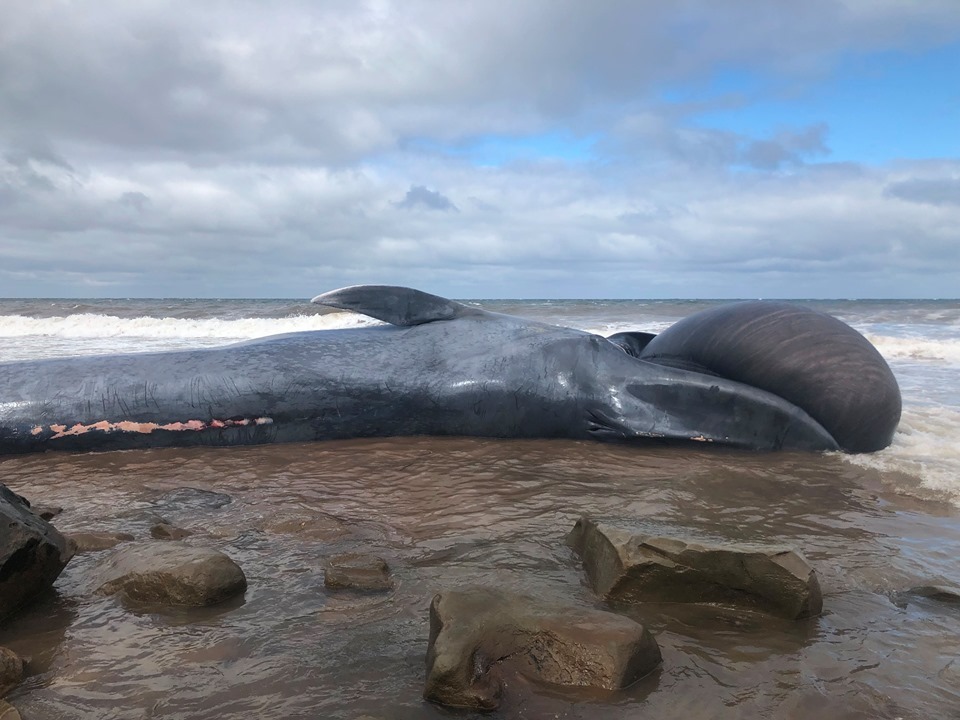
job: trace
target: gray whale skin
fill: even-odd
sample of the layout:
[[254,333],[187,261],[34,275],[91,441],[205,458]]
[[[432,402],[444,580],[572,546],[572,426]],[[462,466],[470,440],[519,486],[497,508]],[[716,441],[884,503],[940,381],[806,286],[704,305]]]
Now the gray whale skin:
[[488,311],[407,288],[356,285],[317,296],[315,303],[366,314],[389,325],[280,335],[211,349],[37,360],[0,363],[0,454],[60,449],[78,451],[197,445],[214,446],[384,436],[449,435],[513,438],[563,438],[629,441],[697,441],[751,449],[868,452],[888,446],[899,421],[901,402],[898,384],[883,358],[863,336],[832,316],[794,305],[759,301],[718,306],[692,315],[657,335],[632,331],[605,337]]

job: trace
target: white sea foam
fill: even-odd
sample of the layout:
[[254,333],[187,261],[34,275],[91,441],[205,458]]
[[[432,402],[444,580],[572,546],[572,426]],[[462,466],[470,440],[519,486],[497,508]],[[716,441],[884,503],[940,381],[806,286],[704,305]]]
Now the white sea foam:
[[889,360],[898,359],[907,359],[911,360],[945,362],[952,364],[960,364],[960,337],[953,339],[944,339],[913,337],[897,337],[867,334],[867,339],[874,344],[884,357]]
[[16,315],[0,316],[0,337],[52,336],[77,339],[107,337],[170,338],[184,339],[191,338],[251,339],[269,335],[301,331],[346,328],[377,324],[376,320],[352,313],[333,313],[324,315],[303,315],[280,318],[246,318],[231,320],[213,318],[193,319],[148,317],[124,318],[99,314],[83,314],[38,318]]
[[[859,466],[871,468],[884,472],[887,477],[894,477],[899,473],[918,480],[920,487],[949,499],[956,505],[960,505],[960,447],[956,439],[960,434],[960,409],[943,406],[905,406],[900,424],[890,447],[876,453],[843,456],[846,461]],[[910,487],[901,488],[909,493]]]
[[37,318],[18,315],[0,316],[0,361],[28,360],[60,356],[159,351],[217,346],[239,341],[279,334],[304,331],[342,329],[380,324],[377,320],[352,313],[332,313],[323,315],[303,315],[279,318],[244,318],[231,320],[214,318],[192,319],[147,316],[128,318],[99,314],[83,314]]

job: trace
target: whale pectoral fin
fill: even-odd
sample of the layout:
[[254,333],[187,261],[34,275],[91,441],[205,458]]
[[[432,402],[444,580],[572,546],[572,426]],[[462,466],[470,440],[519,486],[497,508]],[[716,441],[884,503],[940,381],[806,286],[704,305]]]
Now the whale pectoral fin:
[[356,312],[394,325],[408,327],[441,320],[450,320],[469,315],[485,314],[482,310],[451,300],[406,287],[375,285],[358,285],[331,291],[314,297],[310,302],[322,305]]
[[651,333],[636,331],[630,331],[616,333],[607,337],[606,339],[619,347],[631,356],[639,358],[641,353],[648,343],[656,337],[655,333]]

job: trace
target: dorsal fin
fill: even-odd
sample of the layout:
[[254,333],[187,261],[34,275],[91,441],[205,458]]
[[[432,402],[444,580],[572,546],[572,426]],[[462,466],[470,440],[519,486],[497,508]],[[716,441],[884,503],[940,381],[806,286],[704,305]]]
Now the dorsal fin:
[[375,285],[356,285],[335,290],[314,297],[311,302],[322,305],[357,312],[399,326],[413,326],[440,320],[450,320],[469,315],[484,314],[482,310],[451,300],[406,287]]

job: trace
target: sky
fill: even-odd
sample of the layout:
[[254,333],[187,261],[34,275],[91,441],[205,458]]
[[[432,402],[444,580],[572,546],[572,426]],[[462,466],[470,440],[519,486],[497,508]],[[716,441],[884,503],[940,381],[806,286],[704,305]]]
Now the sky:
[[673,2],[552,0],[246,1],[0,0],[0,297],[303,297],[358,283],[404,285],[455,298],[955,298],[960,296],[960,2],[956,0],[677,0]]

